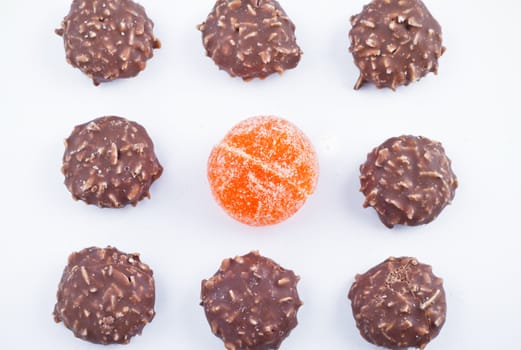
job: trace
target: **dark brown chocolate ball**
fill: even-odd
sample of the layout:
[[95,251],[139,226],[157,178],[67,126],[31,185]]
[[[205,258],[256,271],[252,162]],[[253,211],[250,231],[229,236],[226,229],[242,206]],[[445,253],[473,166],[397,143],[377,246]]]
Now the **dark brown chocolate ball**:
[[244,256],[224,260],[215,275],[209,279],[202,281],[201,302],[212,331],[217,336],[222,339],[227,350],[261,350],[278,349],[281,343],[290,333],[297,324],[296,314],[302,303],[299,298],[296,287],[299,278],[290,270],[286,270],[270,259],[260,256],[258,252],[252,252]]
[[384,224],[390,228],[397,224],[413,226],[429,223],[437,217],[447,204],[453,200],[458,183],[457,179],[451,168],[451,163],[440,143],[423,137],[403,136],[390,138],[368,154],[366,162],[360,166],[361,174],[360,178],[361,186],[360,190],[366,197],[363,207],[373,206]]
[[92,247],[71,254],[58,287],[57,300],[53,314],[56,322],[63,322],[66,327],[73,331],[75,336],[93,343],[102,344],[125,344],[129,342],[131,337],[141,333],[145,325],[154,319],[155,290],[152,270],[145,264],[140,261],[139,254],[126,254],[112,247],[102,248]]
[[350,51],[353,55],[355,63],[360,68],[360,75],[354,89],[358,89],[366,82],[373,82],[378,88],[389,87],[394,90],[400,85],[406,85],[417,80],[431,72],[437,73],[438,67],[438,58],[444,53],[445,49],[442,45],[442,37],[441,28],[421,0],[373,0],[363,8],[361,13],[352,17],[351,22],[352,28],[348,34],[351,42]]
[[434,338],[438,335],[446,319],[446,303],[442,280],[434,275],[430,266],[420,263],[415,258],[403,257],[401,258],[390,258],[361,275],[356,276],[348,294],[356,324],[363,338],[373,344],[391,349],[405,349],[411,347],[423,349]]
[[146,131],[141,125],[123,118],[111,116],[112,117],[102,117],[75,127],[72,133],[65,142],[66,149],[63,158],[62,172],[65,176],[65,185],[76,200],[80,199],[89,204],[94,204],[100,207],[120,208],[128,204],[135,205],[145,197],[150,197],[149,190],[152,183],[161,176],[163,169],[155,155],[153,143]]
[[153,56],[153,49],[160,48],[160,42],[153,34],[153,23],[147,16],[143,7],[130,0],[73,0],[69,14],[64,18],[60,29],[55,30],[57,34],[63,37],[67,62],[79,69],[92,79],[95,85],[116,79],[134,77],[145,68],[147,60]]
[[221,69],[225,70],[233,77],[238,76],[246,80],[257,78],[264,78],[275,72],[282,74],[284,70],[296,67],[300,59],[302,53],[296,42],[295,33],[295,26],[276,0],[218,0],[205,22],[197,27],[202,33],[203,43],[207,53]]

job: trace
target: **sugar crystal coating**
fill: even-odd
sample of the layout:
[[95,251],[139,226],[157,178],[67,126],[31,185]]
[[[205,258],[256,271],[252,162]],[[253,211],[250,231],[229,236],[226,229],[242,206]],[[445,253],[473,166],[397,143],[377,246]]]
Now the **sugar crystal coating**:
[[445,322],[447,308],[442,279],[433,274],[431,266],[418,262],[415,258],[407,257],[395,258],[391,257],[363,274],[355,276],[355,281],[348,292],[356,325],[364,339],[373,344],[392,349],[405,349],[411,347],[423,349],[434,338],[438,335]]
[[278,349],[282,342],[298,324],[296,314],[302,303],[298,295],[296,286],[300,278],[295,275],[293,271],[285,269],[270,259],[262,256],[256,250],[246,255],[224,260],[219,270],[210,278],[201,282],[201,303],[213,333],[223,340],[226,350],[267,350]]
[[306,136],[293,124],[283,119],[275,117],[255,117],[243,121],[236,125],[212,151],[208,161],[208,177],[212,192],[216,200],[230,216],[243,223],[255,226],[275,224],[292,216],[304,203],[308,195],[313,194],[318,178],[318,162],[315,151]]
[[56,303],[53,314],[56,322],[63,322],[77,337],[90,342],[100,344],[127,344],[134,335],[141,334],[143,327],[154,319],[155,288],[152,270],[145,264],[140,261],[139,254],[126,254],[112,247],[103,248],[91,247],[71,254],[69,258],[58,287]]
[[73,0],[69,13],[64,19],[61,25],[55,32],[63,38],[67,62],[82,71],[93,80],[95,85],[119,78],[128,78],[133,77],[146,68],[146,61],[153,56],[153,49],[160,48],[160,42],[153,34],[153,23],[147,16],[143,7],[131,0]]

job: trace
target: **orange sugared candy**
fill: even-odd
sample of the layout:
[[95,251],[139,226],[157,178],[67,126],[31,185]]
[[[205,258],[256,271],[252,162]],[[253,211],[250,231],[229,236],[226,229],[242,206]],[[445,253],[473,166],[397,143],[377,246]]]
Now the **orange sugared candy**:
[[254,226],[276,224],[292,216],[304,203],[308,195],[313,193],[317,183],[319,166],[316,154],[308,138],[293,124],[283,119],[275,117],[254,117],[238,123],[211,152],[208,162],[208,178],[214,197],[230,216],[243,223]]

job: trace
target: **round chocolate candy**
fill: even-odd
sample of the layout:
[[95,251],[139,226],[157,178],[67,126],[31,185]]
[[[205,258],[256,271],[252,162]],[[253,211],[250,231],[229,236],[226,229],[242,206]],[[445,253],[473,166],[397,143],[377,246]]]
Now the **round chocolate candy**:
[[232,217],[245,224],[256,226],[275,224],[287,219],[297,212],[305,202],[308,196],[313,193],[317,183],[319,170],[317,156],[307,137],[294,125],[288,121],[275,117],[253,117],[245,120],[236,125],[212,151],[208,161],[208,177],[212,192],[219,205]]
[[200,24],[198,28],[202,33],[203,43],[207,53],[221,69],[225,70],[233,77],[238,76],[246,80],[257,78],[262,79],[275,72],[281,74],[286,70],[296,67],[300,59],[302,53],[296,42],[295,33],[295,26],[287,16],[277,1],[273,0],[217,0],[213,9],[204,23]]
[[65,142],[66,149],[63,158],[62,172],[65,176],[65,185],[76,200],[80,199],[89,204],[94,204],[100,207],[120,208],[128,204],[135,205],[145,197],[150,197],[149,190],[152,183],[161,176],[163,169],[155,155],[153,143],[146,131],[141,125],[123,118],[111,116],[112,117],[102,117],[75,127],[72,133]]
[[378,88],[389,87],[394,90],[400,85],[406,85],[417,80],[431,72],[437,73],[438,67],[438,60],[445,50],[442,44],[441,28],[421,0],[373,0],[363,8],[361,13],[352,17],[351,22],[352,28],[348,34],[351,42],[350,51],[353,55],[355,63],[360,68],[360,75],[354,89],[358,89],[366,82],[373,82]]
[[391,138],[368,154],[366,162],[360,166],[361,174],[360,178],[361,186],[360,190],[366,197],[363,207],[373,206],[384,224],[390,228],[397,224],[413,226],[429,223],[437,217],[447,204],[453,200],[458,183],[457,179],[451,168],[451,163],[440,143],[423,137],[405,135]]
[[77,337],[90,342],[100,344],[127,344],[133,336],[141,333],[145,325],[152,321],[154,317],[155,289],[152,269],[140,261],[139,254],[126,254],[112,247],[102,248],[92,247],[71,254],[58,287],[57,300],[53,314],[56,322],[63,322]]
[[296,286],[299,279],[291,270],[286,270],[272,260],[262,256],[257,252],[252,252],[246,255],[224,260],[219,270],[211,278],[202,281],[201,296],[201,302],[212,331],[217,336],[223,340],[226,350],[261,350],[278,349],[282,342],[297,325],[296,313],[302,304],[297,292]]
[[67,62],[82,71],[93,80],[95,85],[116,79],[134,77],[145,68],[147,60],[153,56],[153,49],[160,48],[160,42],[153,34],[153,23],[147,16],[143,7],[130,0],[73,0],[69,13],[64,19],[60,28],[56,30],[57,35],[63,36]]
[[361,275],[357,275],[354,282],[349,291],[348,297],[351,301],[352,309],[356,324],[363,338],[373,344],[391,349],[405,349],[411,347],[423,349],[434,338],[438,335],[446,319],[446,302],[442,279],[435,276],[432,272],[431,266],[420,263],[415,258],[404,257],[400,258],[390,258]]

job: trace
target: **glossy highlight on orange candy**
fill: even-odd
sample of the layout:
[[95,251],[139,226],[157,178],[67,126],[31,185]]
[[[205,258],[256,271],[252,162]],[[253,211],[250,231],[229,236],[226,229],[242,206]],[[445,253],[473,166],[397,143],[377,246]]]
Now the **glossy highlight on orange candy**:
[[213,195],[220,206],[233,218],[245,224],[256,226],[276,224],[289,218],[301,208],[308,196],[313,193],[317,183],[319,170],[317,156],[310,142],[303,132],[290,122],[282,118],[261,116],[247,119],[234,126],[220,143],[213,148],[208,161],[208,178]]

